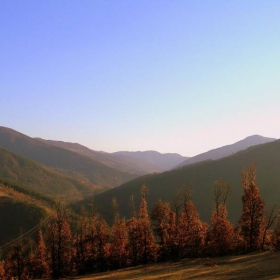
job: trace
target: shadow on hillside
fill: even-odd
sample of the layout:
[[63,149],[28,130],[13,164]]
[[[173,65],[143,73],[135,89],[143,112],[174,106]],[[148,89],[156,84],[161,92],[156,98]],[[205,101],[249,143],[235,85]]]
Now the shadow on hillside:
[[[82,277],[76,277],[71,279],[80,279],[87,280],[91,279],[102,280],[116,279],[120,280],[127,279],[170,279],[174,280],[193,279],[205,279],[212,280],[221,279],[225,280],[234,279],[273,279],[280,278],[280,268],[279,264],[280,258],[280,253],[263,252],[227,257],[191,259],[186,259],[176,262],[171,262],[159,263],[148,265],[139,265],[141,266],[127,268],[114,271],[95,274]],[[213,264],[213,266],[208,266],[209,262]]]

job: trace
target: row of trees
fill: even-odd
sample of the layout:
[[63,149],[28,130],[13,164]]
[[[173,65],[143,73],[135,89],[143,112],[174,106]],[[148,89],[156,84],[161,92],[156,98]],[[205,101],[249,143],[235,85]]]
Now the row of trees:
[[[218,256],[228,254],[252,251],[262,249],[266,246],[273,246],[276,250],[280,250],[280,233],[279,212],[275,207],[265,214],[265,206],[255,182],[256,176],[255,166],[251,165],[242,172],[242,185],[244,192],[242,198],[243,209],[241,217],[235,228],[228,219],[226,203],[230,194],[230,185],[220,179],[213,184],[213,209],[211,219],[211,226],[201,221],[193,203],[191,190],[187,188],[181,191],[175,198],[171,205],[158,199],[149,216],[146,202],[147,188],[142,185],[140,206],[136,215],[133,196],[131,200],[132,216],[129,220],[125,220],[119,216],[117,201],[113,198],[112,205],[114,213],[114,221],[111,228],[94,210],[89,215],[83,208],[75,235],[71,232],[67,214],[66,205],[60,201],[56,205],[56,216],[50,220],[43,232],[40,230],[35,248],[28,243],[20,241],[13,246],[0,266],[0,279],[9,279],[14,276],[20,279],[44,278],[50,276],[56,279],[71,274],[83,274],[102,270],[113,269],[150,262],[189,257],[208,256]],[[273,231],[270,229],[275,225]]]

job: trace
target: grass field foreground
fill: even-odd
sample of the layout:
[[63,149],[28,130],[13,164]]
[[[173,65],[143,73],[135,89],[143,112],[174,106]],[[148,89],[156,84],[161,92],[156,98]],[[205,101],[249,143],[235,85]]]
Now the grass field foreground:
[[143,279],[147,280],[158,279],[171,279],[175,280],[186,279],[203,279],[212,280],[221,279],[225,280],[234,279],[280,279],[280,253],[270,252],[260,252],[244,255],[213,258],[186,259],[176,262],[169,262],[145,265],[108,272],[101,273],[71,279],[79,279],[88,280],[92,279],[97,280],[122,279]]

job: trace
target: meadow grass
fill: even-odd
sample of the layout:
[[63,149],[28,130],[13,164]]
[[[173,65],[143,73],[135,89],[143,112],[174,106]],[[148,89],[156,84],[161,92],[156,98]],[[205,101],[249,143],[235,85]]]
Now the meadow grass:
[[147,280],[162,279],[180,280],[187,279],[203,279],[212,280],[221,279],[225,280],[234,279],[280,279],[280,253],[270,252],[259,252],[243,255],[212,258],[185,259],[177,262],[168,262],[146,265],[142,265],[135,267],[117,270],[110,272],[106,272],[80,277],[73,278],[75,279],[91,280],[89,279],[102,280],[117,279],[121,280],[126,279],[143,279]]

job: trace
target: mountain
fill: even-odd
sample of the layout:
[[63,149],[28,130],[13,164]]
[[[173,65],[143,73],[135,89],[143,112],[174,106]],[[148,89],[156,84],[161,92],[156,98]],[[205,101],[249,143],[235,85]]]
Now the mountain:
[[170,169],[174,167],[184,161],[188,159],[188,158],[175,153],[168,153],[162,154],[158,152],[154,151],[146,151],[140,152],[142,151],[132,152],[125,151],[122,151],[113,153],[114,155],[121,156],[126,156],[137,159],[137,160],[141,160],[158,167],[161,171],[165,171]]
[[258,135],[254,135],[246,138],[233,144],[214,149],[209,151],[190,158],[182,162],[175,167],[176,168],[187,165],[207,160],[216,160],[237,153],[237,152],[248,148],[252,146],[268,143],[277,140],[273,138],[269,138]]
[[104,164],[105,165],[115,169],[133,174],[143,175],[148,173],[159,172],[164,171],[156,166],[145,161],[128,156],[111,153],[101,152],[92,150],[84,146],[77,143],[72,143],[60,141],[49,140],[45,140],[40,138],[35,138],[53,146],[54,146],[69,150],[78,154],[89,157]]
[[[157,199],[171,202],[173,198],[180,189],[186,185],[191,184],[193,189],[193,199],[202,219],[209,222],[211,214],[211,209],[212,185],[215,180],[220,179],[226,180],[231,184],[232,194],[228,202],[229,217],[232,222],[236,223],[240,216],[242,208],[241,202],[241,198],[243,191],[240,182],[242,170],[253,162],[255,162],[257,167],[257,183],[260,189],[260,193],[264,198],[267,204],[279,204],[280,198],[280,140],[279,140],[261,145],[254,146],[230,156],[214,161],[206,161],[186,166],[159,174],[153,174],[147,175],[137,178],[118,187],[100,194],[95,197],[96,204],[101,214],[110,221],[112,218],[112,212],[110,207],[113,196],[117,199],[119,205],[119,209],[122,216],[129,217],[131,212],[129,205],[129,199],[132,194],[135,198],[135,205],[138,206],[140,202],[140,190],[142,184],[146,184],[149,190],[149,194],[147,200],[149,208],[153,207]],[[86,205],[88,201],[84,201],[80,203]]]
[[56,172],[52,169],[34,161],[0,148],[0,178],[5,181],[14,182],[19,186],[20,184],[32,192],[39,193],[43,195],[54,197],[61,194],[70,198],[70,200],[75,200],[82,199],[84,194],[93,193],[97,187],[87,182],[82,182],[74,178]]
[[140,175],[157,172],[162,172],[168,170],[172,168],[181,162],[188,158],[177,154],[168,153],[164,154],[155,151],[133,152],[129,152],[125,151],[121,152],[110,153],[95,151],[77,143],[72,143],[60,141],[49,140],[45,140],[40,138],[35,138],[53,146],[54,146],[69,150],[82,155],[87,156],[104,164],[110,167],[126,172]]
[[93,184],[99,186],[109,188],[117,186],[134,178],[138,175],[124,172],[114,169],[88,157],[80,155],[71,151],[50,145],[39,140],[27,136],[11,129],[3,127],[0,127],[0,147],[38,162],[50,167],[59,172],[75,178],[81,181]]

